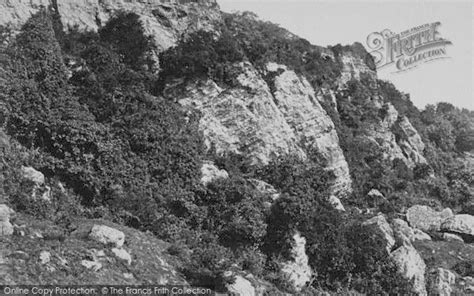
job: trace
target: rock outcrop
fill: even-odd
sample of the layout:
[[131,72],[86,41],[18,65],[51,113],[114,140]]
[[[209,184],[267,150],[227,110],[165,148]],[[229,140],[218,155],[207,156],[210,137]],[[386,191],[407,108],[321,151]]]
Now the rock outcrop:
[[32,182],[37,186],[41,186],[44,185],[45,182],[45,178],[43,174],[32,167],[27,167],[23,166],[21,169],[24,178]]
[[447,208],[442,211],[438,212],[427,206],[420,205],[416,205],[408,208],[406,215],[408,223],[414,228],[420,229],[425,232],[434,231],[439,231],[443,222],[449,218],[453,217],[454,215],[451,209]]
[[294,132],[298,142],[306,149],[316,149],[322,156],[327,161],[328,167],[336,176],[335,192],[347,192],[351,185],[349,169],[343,153],[339,145],[339,139],[334,124],[320,104],[316,97],[315,91],[309,83],[304,77],[300,77],[293,71],[288,70],[286,66],[273,63],[267,63],[267,71],[272,74],[273,79],[272,93],[275,103],[287,122]]
[[[366,132],[368,138],[377,143],[386,158],[390,160],[399,159],[405,162],[407,166],[412,167],[418,163],[427,163],[423,155],[424,145],[418,132],[412,125],[407,117],[401,116],[392,104],[385,101],[383,97],[379,95],[374,95],[367,98],[367,103],[380,110],[384,109],[385,116],[379,124],[373,124]],[[342,69],[340,78],[338,79],[339,89],[343,93],[351,79],[360,80],[364,77],[368,78],[371,84],[371,88],[375,89],[379,87],[376,81],[377,73],[368,66],[366,58],[368,54],[361,44],[355,43],[349,48],[345,48],[340,54],[340,60],[342,64]],[[398,130],[398,135],[394,135],[394,130]]]
[[5,204],[0,204],[0,236],[7,236],[12,235],[14,231],[14,227],[13,226],[10,222],[10,216],[15,212]]
[[446,296],[450,296],[453,291],[452,287],[455,283],[456,277],[454,273],[448,270],[441,268],[436,268],[430,272],[429,290],[429,294],[432,295]]
[[94,225],[90,231],[89,238],[96,241],[106,245],[113,245],[119,248],[123,246],[125,239],[124,233],[116,229],[103,225]]
[[213,163],[211,163],[207,162],[202,165],[201,170],[201,180],[200,180],[203,185],[206,185],[215,180],[220,179],[227,179],[229,176],[227,172],[228,171],[218,169]]
[[227,286],[228,291],[231,293],[235,293],[235,295],[256,296],[256,291],[251,282],[247,279],[239,275],[235,276],[235,282]]
[[173,0],[136,0],[132,1],[120,0],[30,0],[15,1],[2,0],[0,4],[0,25],[8,25],[17,31],[33,13],[37,12],[43,7],[51,7],[58,12],[62,23],[65,28],[77,26],[81,30],[87,30],[96,31],[108,21],[115,14],[122,11],[135,13],[139,15],[147,35],[151,35],[159,52],[175,45],[180,36],[184,33],[188,33],[199,30],[213,30],[215,21],[220,20],[221,15],[216,0],[195,1]]
[[378,215],[364,222],[363,225],[372,226],[381,234],[384,239],[385,243],[384,247],[385,247],[388,253],[390,253],[392,249],[395,244],[394,234],[392,229],[390,225],[387,221],[384,215]]
[[398,245],[404,245],[406,244],[411,245],[412,242],[419,240],[431,240],[431,237],[427,234],[420,230],[411,228],[406,221],[397,218],[392,220],[392,226],[397,246]]
[[474,238],[474,216],[466,214],[460,214],[451,217],[447,219],[443,222],[441,226],[441,230],[448,232],[455,233],[464,236],[468,236],[470,239]]
[[114,255],[119,259],[126,262],[129,266],[132,262],[132,258],[131,256],[125,249],[121,248],[112,248],[111,250]]
[[305,159],[307,149],[314,149],[322,155],[327,161],[327,169],[333,171],[336,176],[336,180],[332,193],[342,196],[350,191],[351,182],[348,167],[339,144],[339,140],[333,123],[315,97],[314,91],[308,82],[283,66],[275,64],[268,64],[268,72],[274,73],[271,89],[260,73],[247,61],[234,66],[239,73],[237,80],[239,85],[224,89],[220,87],[213,81],[197,81],[186,84],[170,84],[165,91],[165,96],[176,100],[183,106],[199,110],[202,114],[199,128],[203,131],[206,145],[209,149],[213,148],[219,154],[230,152],[244,155],[253,164],[266,164],[272,159],[282,155],[293,154]]
[[291,254],[293,258],[293,260],[283,264],[282,272],[288,275],[288,277],[293,286],[296,291],[300,291],[306,284],[311,279],[312,271],[308,263],[309,259],[306,253],[305,246],[306,248],[306,239],[298,233],[293,236],[293,245],[291,250]]
[[421,296],[427,295],[426,287],[425,282],[425,272],[426,266],[422,258],[413,246],[407,245],[403,245],[391,253],[391,257],[394,262],[398,268],[399,272],[408,280],[413,282],[413,292]]

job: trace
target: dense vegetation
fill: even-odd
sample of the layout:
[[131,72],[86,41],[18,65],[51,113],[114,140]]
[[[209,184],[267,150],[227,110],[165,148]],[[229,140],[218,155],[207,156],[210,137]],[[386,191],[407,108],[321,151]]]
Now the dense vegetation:
[[[218,34],[200,31],[184,37],[177,46],[160,54],[161,71],[157,73],[153,55],[155,48],[144,31],[137,15],[122,13],[113,18],[98,32],[61,31],[57,21],[48,11],[41,11],[28,21],[14,40],[2,52],[11,60],[3,68],[7,82],[0,87],[0,126],[20,145],[4,159],[8,165],[1,177],[7,191],[3,193],[15,207],[66,225],[68,213],[111,220],[154,233],[158,237],[173,244],[169,252],[182,260],[182,271],[191,284],[222,289],[231,279],[225,272],[236,267],[272,282],[282,290],[290,288],[278,266],[288,259],[294,233],[298,230],[307,240],[306,250],[316,275],[308,290],[356,291],[369,294],[408,293],[406,283],[388,260],[381,239],[373,229],[362,225],[362,218],[343,214],[333,209],[326,200],[333,177],[316,154],[309,151],[310,158],[305,161],[291,156],[276,159],[266,166],[254,168],[236,155],[218,156],[204,150],[203,139],[198,128],[199,114],[187,113],[176,103],[159,96],[165,84],[172,79],[209,78],[226,85],[235,85],[234,63],[250,61],[262,70],[268,60],[285,64],[307,78],[315,88],[332,88],[341,70],[338,54],[352,47],[334,47],[336,61],[324,57],[323,50],[270,23],[261,22],[244,15],[226,15]],[[461,163],[455,160],[456,154],[474,149],[472,112],[457,109],[448,104],[433,105],[421,112],[389,83],[378,81],[378,89],[370,86],[375,82],[366,77],[348,84],[348,88],[337,97],[337,113],[332,106],[325,106],[335,122],[354,182],[354,204],[358,206],[376,206],[385,212],[393,212],[406,205],[410,196],[460,207],[466,204],[472,180]],[[363,136],[370,126],[383,120],[385,115],[366,98],[382,95],[415,124],[428,144],[426,151],[430,164],[409,169],[402,161],[387,162],[378,147]],[[36,209],[43,206],[24,204],[18,169],[22,165],[33,165],[52,179],[65,184],[69,191],[53,188],[54,208]],[[206,186],[199,183],[200,168],[206,157],[231,173],[230,179],[215,181]],[[270,207],[271,197],[261,192],[250,182],[251,177],[271,183],[282,196]],[[388,198],[381,204],[371,204],[364,195],[372,188],[380,189]],[[432,171],[436,173],[436,179],[430,177]]]

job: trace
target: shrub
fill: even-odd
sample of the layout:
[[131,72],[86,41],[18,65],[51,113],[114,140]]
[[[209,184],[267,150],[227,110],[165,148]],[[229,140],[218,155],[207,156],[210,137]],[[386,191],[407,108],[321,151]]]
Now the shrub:
[[220,36],[216,37],[215,33],[203,31],[197,31],[182,39],[177,46],[170,49],[160,54],[161,68],[160,76],[163,84],[167,79],[178,78],[209,78],[214,80],[219,83],[232,83],[231,70],[232,64],[243,60],[244,56],[234,38],[226,31],[222,31]]
[[143,66],[147,66],[151,70],[154,62],[151,57],[152,53],[155,49],[155,47],[151,36],[146,36],[139,15],[131,13],[120,12],[109,20],[106,25],[99,30],[100,39],[104,42],[110,44],[116,53],[117,52],[122,58],[123,62],[129,67],[135,70],[140,70]]

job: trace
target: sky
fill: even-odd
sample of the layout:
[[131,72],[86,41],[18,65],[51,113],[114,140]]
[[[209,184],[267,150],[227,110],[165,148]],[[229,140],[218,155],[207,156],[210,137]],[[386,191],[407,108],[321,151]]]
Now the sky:
[[452,42],[446,49],[447,58],[424,63],[415,68],[404,72],[394,73],[393,69],[378,69],[379,78],[391,81],[399,90],[410,94],[411,99],[419,108],[423,108],[427,104],[433,104],[440,101],[450,102],[456,106],[474,110],[473,74],[474,70],[473,50],[474,46],[474,1],[448,1],[444,2],[436,1],[381,1],[373,2],[351,1],[267,0],[217,0],[221,8],[225,12],[240,11],[253,11],[263,20],[274,22],[314,44],[325,46],[339,44],[351,44],[356,41],[367,47],[366,43],[367,37],[370,33],[389,29],[393,32],[398,33],[426,23],[441,22],[439,29],[440,36]]

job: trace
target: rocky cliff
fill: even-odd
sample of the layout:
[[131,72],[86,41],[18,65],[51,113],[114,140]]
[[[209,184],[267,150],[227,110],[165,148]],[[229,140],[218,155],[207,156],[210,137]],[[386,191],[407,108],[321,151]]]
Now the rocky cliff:
[[203,116],[199,125],[204,133],[207,147],[216,149],[217,153],[231,152],[243,155],[255,164],[267,164],[273,158],[287,154],[295,154],[305,159],[307,149],[316,149],[327,161],[329,170],[333,171],[336,176],[336,183],[334,187],[334,193],[347,194],[350,190],[350,182],[349,170],[342,151],[339,146],[339,140],[333,123],[315,97],[315,92],[306,79],[299,77],[285,66],[273,63],[269,63],[266,70],[273,77],[271,81],[265,81],[260,73],[249,63],[242,63],[236,66],[239,70],[238,81],[238,86],[225,89],[221,88],[213,81],[200,81],[185,85],[174,84],[167,89],[165,93],[169,98],[177,100],[181,104],[201,111]]
[[[229,88],[222,88],[212,81],[201,81],[179,86],[181,90],[176,89],[177,85],[167,86],[167,94],[184,105],[193,107],[203,112],[200,126],[205,135],[208,148],[214,147],[218,153],[233,152],[247,156],[254,164],[265,164],[275,157],[286,154],[295,154],[305,158],[305,150],[316,149],[327,161],[328,170],[333,171],[337,179],[332,192],[344,196],[351,192],[351,182],[348,165],[339,144],[338,136],[333,123],[318,101],[321,97],[321,93],[328,93],[332,96],[334,105],[337,106],[335,95],[343,93],[350,79],[360,80],[363,75],[369,76],[376,86],[376,72],[366,64],[366,52],[359,43],[350,47],[346,47],[338,54],[342,67],[337,90],[314,89],[308,81],[283,65],[270,62],[262,72],[249,63],[240,64],[237,68],[241,73],[238,79],[240,86]],[[34,13],[42,7],[48,6],[58,13],[64,28],[77,27],[81,30],[97,31],[100,26],[105,24],[110,17],[121,11],[135,12],[139,15],[146,33],[152,37],[159,52],[175,45],[182,34],[200,30],[213,31],[222,19],[217,3],[213,1],[183,1],[147,0],[125,1],[91,0],[72,1],[34,0],[11,1],[3,0],[0,2],[1,12],[1,25],[8,25],[16,30]],[[387,108],[387,114],[380,124],[371,126],[367,133],[367,137],[379,145],[386,158],[392,160],[398,158],[404,160],[412,168],[414,164],[426,162],[423,156],[424,145],[417,132],[406,117],[398,119],[398,111],[381,97],[366,98],[371,101],[376,109]],[[329,59],[334,60],[336,54],[329,49],[323,49],[322,54]],[[401,139],[397,139],[392,131],[396,127],[407,135]],[[288,38],[296,39],[291,33]]]
[[[216,1],[156,0],[113,1],[109,0],[0,0],[0,23],[18,33],[29,18],[44,7],[51,10],[29,27],[49,32],[28,31],[26,36],[47,36],[41,45],[54,47],[45,63],[53,69],[64,69],[65,56],[79,63],[65,77],[52,70],[46,77],[62,87],[60,94],[43,90],[43,76],[36,73],[29,89],[24,77],[11,71],[10,83],[18,88],[0,87],[0,95],[12,116],[5,128],[19,146],[24,145],[25,153],[0,149],[1,162],[20,175],[0,176],[17,186],[4,186],[10,193],[0,210],[1,235],[12,238],[5,245],[9,252],[0,255],[0,263],[21,264],[22,268],[34,260],[47,271],[58,272],[68,268],[66,262],[82,265],[78,270],[88,273],[83,282],[99,284],[101,275],[112,282],[201,284],[198,280],[208,280],[207,285],[245,295],[272,294],[277,288],[298,293],[307,289],[337,290],[341,287],[378,293],[400,279],[390,277],[398,274],[415,284],[408,288],[420,295],[426,295],[428,286],[434,285],[439,290],[454,279],[447,266],[424,261],[439,244],[430,240],[439,237],[450,244],[472,242],[473,220],[470,214],[453,215],[436,229],[422,227],[419,222],[436,215],[434,210],[405,209],[432,194],[443,195],[425,203],[467,202],[472,176],[453,173],[443,179],[431,174],[425,155],[444,154],[432,150],[438,137],[436,127],[419,134],[419,122],[400,100],[391,96],[377,74],[362,45],[323,47],[315,46],[272,24],[262,22],[249,13],[238,14],[234,23],[221,13]],[[162,57],[159,72],[125,61],[124,53],[102,34],[100,28],[122,11],[137,14],[144,34],[152,37],[156,57]],[[67,255],[33,248],[17,251],[19,245],[47,241],[41,248],[50,248],[47,231],[36,229],[32,216],[61,202],[72,203],[54,212],[55,220],[46,228],[61,228],[60,237],[70,249]],[[65,30],[75,27],[81,32],[92,31],[99,42],[79,44],[86,50],[68,53],[52,24],[58,19]],[[51,92],[63,100],[44,108],[56,109],[42,118],[29,108],[52,98]],[[62,213],[79,206],[84,216],[113,220],[115,224],[103,220],[73,219]],[[27,37],[14,48],[36,51]],[[7,205],[30,213],[11,220],[13,213]],[[33,160],[14,160],[13,154],[41,156]],[[150,234],[119,225],[120,223],[151,232],[168,243],[156,239]],[[198,49],[186,42],[195,38],[205,40]],[[251,33],[241,22],[245,21],[259,23]],[[87,113],[57,116],[71,109]],[[163,56],[186,62],[167,64]],[[35,56],[29,65],[34,69],[41,57]],[[435,274],[436,279],[425,278],[425,269]],[[35,284],[41,280],[35,274],[27,278]],[[21,270],[8,280],[19,282]],[[88,202],[68,201],[70,195]],[[235,282],[224,282],[234,276]],[[203,31],[211,34],[191,34]],[[56,116],[49,122],[49,114]]]
[[216,0],[196,1],[174,0],[142,0],[126,1],[104,0],[23,0],[19,1],[1,0],[0,5],[0,19],[2,25],[10,25],[12,29],[17,30],[33,14],[43,7],[49,7],[59,14],[62,23],[65,28],[71,28],[76,27],[82,30],[96,31],[110,19],[110,17],[121,11],[136,12],[140,17],[146,32],[153,37],[158,50],[164,50],[174,45],[184,32],[188,33],[198,30],[212,30],[214,22],[220,20],[220,13]]

